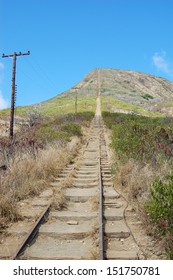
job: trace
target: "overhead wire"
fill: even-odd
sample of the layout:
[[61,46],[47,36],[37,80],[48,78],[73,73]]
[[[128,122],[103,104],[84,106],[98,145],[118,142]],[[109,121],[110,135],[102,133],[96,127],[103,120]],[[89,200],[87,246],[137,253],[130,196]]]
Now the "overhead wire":
[[36,76],[29,74],[31,73],[27,73],[30,71],[23,70],[19,65],[18,70],[19,71],[17,72],[22,73],[22,75],[23,75],[34,83],[35,86],[36,84],[40,87],[45,90],[47,88],[43,85],[44,84],[39,81],[41,80],[35,77]]
[[48,75],[46,71],[44,71],[37,59],[33,56],[32,56],[31,60],[36,64],[40,71],[43,77],[45,77],[49,82],[53,88],[54,86],[55,90],[57,88],[57,84],[56,86],[55,84],[52,80]]
[[21,67],[20,62],[18,65],[18,69],[19,73],[20,73],[29,79],[30,82],[31,80],[33,84],[38,87],[38,86],[47,92],[48,90],[53,92],[55,95],[57,91],[57,87],[54,82],[50,79],[48,75],[42,68],[37,60],[31,56],[26,62],[25,67]]

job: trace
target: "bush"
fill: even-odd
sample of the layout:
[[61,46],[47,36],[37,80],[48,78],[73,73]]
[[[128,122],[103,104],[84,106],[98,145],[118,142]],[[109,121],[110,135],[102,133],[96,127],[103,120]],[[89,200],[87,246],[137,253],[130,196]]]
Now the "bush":
[[145,208],[148,213],[150,221],[154,224],[156,232],[161,236],[163,236],[165,245],[165,248],[169,259],[173,259],[173,172],[166,177],[167,180],[163,183],[158,177],[151,186],[150,191],[151,196],[150,200],[146,203]]
[[154,99],[154,97],[147,93],[141,96],[143,97],[143,98],[147,100],[152,99]]
[[68,133],[70,136],[76,135],[77,136],[81,136],[82,134],[80,125],[75,123],[66,123],[68,124],[61,125],[61,131]]
[[173,173],[166,177],[167,181],[163,183],[158,177],[152,184],[150,189],[151,197],[149,201],[146,206],[146,208],[149,214],[152,221],[157,227],[160,233],[164,235],[168,232],[173,235]]
[[108,128],[112,129],[112,146],[121,160],[126,161],[131,158],[138,160],[145,160],[155,162],[162,159],[171,159],[173,155],[173,146],[171,141],[173,134],[173,124],[171,119],[169,123],[163,123],[163,119],[154,118],[150,118],[142,116],[134,115],[128,115],[116,113],[111,113],[105,112],[103,115],[104,121]]
[[130,121],[132,122],[122,123],[118,124],[113,127],[113,137],[112,144],[113,148],[114,148],[119,156],[123,159],[127,159],[132,158],[137,160],[141,160],[145,159],[149,160],[152,159],[155,150],[156,151],[157,150],[157,146],[155,141],[154,134],[155,132],[150,127],[150,131],[146,126],[146,125],[141,124],[134,121]]
[[69,134],[66,132],[60,132],[55,130],[54,128],[46,126],[44,126],[39,129],[38,130],[36,133],[36,137],[40,140],[44,142],[48,142],[53,141],[59,139],[63,139],[66,143],[69,139]]
[[28,112],[27,115],[28,119],[27,117],[27,121],[30,127],[31,127],[40,123],[42,120],[40,112],[39,113],[38,109],[33,109],[33,110]]

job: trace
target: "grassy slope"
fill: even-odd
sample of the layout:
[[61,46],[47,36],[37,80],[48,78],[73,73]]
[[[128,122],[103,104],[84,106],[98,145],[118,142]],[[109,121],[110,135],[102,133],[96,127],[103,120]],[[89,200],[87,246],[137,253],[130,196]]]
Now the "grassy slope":
[[139,106],[131,104],[127,102],[117,99],[113,97],[106,96],[102,96],[101,100],[102,106],[102,110],[105,111],[115,112],[119,110],[127,111],[125,113],[135,112],[137,114],[146,116],[151,117],[163,117],[163,114],[159,113],[160,112],[155,112],[149,111],[144,109]]
[[[22,106],[16,107],[15,112],[15,116],[27,117],[27,114],[32,111],[35,110],[43,117],[52,117],[56,115],[74,113],[75,109],[75,98],[63,97],[56,97],[54,99],[39,103],[32,106]],[[86,98],[78,97],[77,102],[77,111],[80,112],[85,112],[89,111],[91,112],[95,112],[96,102],[96,98],[94,97],[88,97]],[[11,110],[7,109],[5,110],[1,110],[0,113],[0,117],[9,116]]]

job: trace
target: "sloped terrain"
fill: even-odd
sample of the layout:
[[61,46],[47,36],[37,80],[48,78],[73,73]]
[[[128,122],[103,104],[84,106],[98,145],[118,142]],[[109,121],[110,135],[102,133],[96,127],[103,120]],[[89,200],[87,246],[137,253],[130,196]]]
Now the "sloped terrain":
[[[118,100],[118,108],[121,109],[126,105],[127,108],[129,104],[133,106],[129,106],[129,111],[137,108],[133,107],[134,106],[138,106],[138,110],[140,108],[150,112],[159,112],[166,115],[172,115],[173,95],[173,83],[163,78],[143,73],[133,71],[104,68],[100,69],[94,69],[83,78],[76,86],[58,96],[67,98],[71,97],[75,97],[76,93],[80,97],[90,98],[95,96],[97,91],[98,83],[98,70],[99,72],[100,78],[101,96],[109,98],[105,101],[109,101],[109,103],[115,103],[115,101]],[[110,105],[110,109],[111,107],[113,112],[115,110]],[[146,112],[141,113],[142,114],[146,114]],[[115,100],[112,100],[113,97]]]
[[[70,89],[50,99],[31,106],[17,107],[16,110],[16,115],[25,116],[31,111],[36,110],[44,116],[53,116],[58,114],[75,113],[75,99],[77,95],[77,108],[78,112],[89,111],[95,112],[95,104],[98,86],[98,72],[99,76],[102,101],[102,110],[114,111],[129,113],[127,112],[135,111],[142,115],[154,116],[154,112],[158,117],[157,113],[168,116],[172,116],[173,112],[173,83],[163,78],[139,72],[106,68],[98,68],[100,69],[95,69],[90,72],[77,84]],[[0,110],[0,117],[7,116],[9,110]]]

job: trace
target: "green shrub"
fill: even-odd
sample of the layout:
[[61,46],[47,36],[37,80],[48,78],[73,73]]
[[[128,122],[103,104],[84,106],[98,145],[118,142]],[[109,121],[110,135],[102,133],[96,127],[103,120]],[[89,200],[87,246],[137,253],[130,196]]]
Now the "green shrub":
[[173,149],[171,145],[170,139],[172,139],[173,131],[173,123],[171,118],[167,124],[162,118],[150,118],[142,116],[136,115],[104,112],[103,115],[104,121],[108,128],[112,129],[112,146],[119,158],[123,160],[127,160],[131,158],[138,160],[148,160],[152,161],[166,159],[172,159],[172,153]]
[[75,136],[80,136],[82,135],[81,128],[79,124],[74,123],[70,122],[72,123],[66,123],[68,124],[61,125],[61,131],[67,132],[69,135],[70,136],[77,135]]
[[152,99],[154,99],[154,97],[147,93],[141,96],[143,97],[143,98],[147,100]]
[[95,113],[93,112],[87,111],[85,112],[80,112],[75,115],[75,118],[77,122],[82,123],[82,125],[86,125],[90,124],[90,123],[93,118]]
[[146,208],[150,216],[151,221],[156,225],[160,233],[164,235],[168,232],[172,234],[173,234],[173,173],[166,177],[166,182],[162,182],[159,178],[156,179],[151,186],[150,191],[151,197],[149,201],[146,205]]
[[36,133],[36,137],[44,142],[48,142],[59,139],[64,139],[62,140],[67,141],[69,140],[69,136],[67,132],[61,132],[57,131],[51,127],[45,126],[44,126],[39,129],[38,130]]
[[148,159],[152,159],[153,154],[157,147],[154,136],[154,132],[152,128],[148,129],[145,124],[138,123],[135,121],[131,120],[126,123],[120,123],[113,126],[113,134],[112,145],[118,155],[122,158],[128,159],[131,158],[138,160]]
[[154,224],[156,232],[161,236],[164,238],[165,248],[167,255],[168,259],[173,259],[173,171],[171,175],[170,173],[166,178],[167,180],[166,182],[162,182],[159,178],[156,179],[151,186],[150,191],[151,199],[146,203],[145,207],[148,213],[150,221]]

